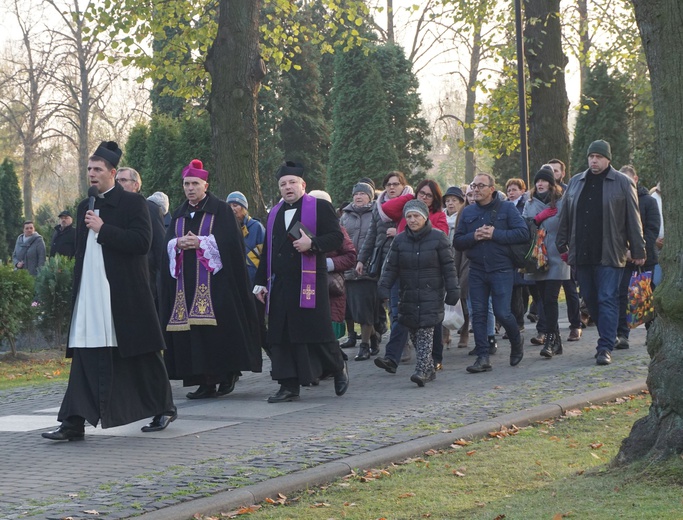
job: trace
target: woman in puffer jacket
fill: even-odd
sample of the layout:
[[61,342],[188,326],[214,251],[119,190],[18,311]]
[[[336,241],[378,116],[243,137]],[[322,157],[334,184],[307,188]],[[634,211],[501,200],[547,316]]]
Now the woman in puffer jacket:
[[399,279],[400,293],[398,319],[401,324],[408,328],[416,353],[416,368],[410,379],[421,387],[427,382],[435,380],[436,374],[432,353],[434,328],[444,320],[444,296],[447,304],[454,305],[458,302],[460,292],[453,259],[453,252],[445,233],[433,228],[429,219],[429,210],[426,204],[419,200],[413,200],[406,203],[403,209],[403,214],[406,220],[406,230],[395,238],[390,249],[378,287],[379,297],[387,298],[395,281]]

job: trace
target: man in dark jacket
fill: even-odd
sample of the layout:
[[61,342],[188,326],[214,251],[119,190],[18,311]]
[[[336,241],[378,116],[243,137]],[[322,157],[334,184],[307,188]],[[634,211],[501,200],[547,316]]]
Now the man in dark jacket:
[[77,214],[76,262],[74,271],[73,312],[68,339],[67,357],[73,357],[68,385],[58,416],[61,425],[57,430],[43,433],[42,437],[54,440],[80,440],[84,438],[84,424],[86,420],[95,427],[101,421],[102,428],[120,426],[154,415],[153,421],[141,429],[146,432],[162,430],[177,417],[170,386],[161,353],[164,343],[149,285],[146,255],[151,243],[151,226],[145,200],[141,195],[126,192],[115,182],[116,168],[122,152],[114,142],[103,142],[89,159],[88,178],[91,186],[97,188],[98,196],[93,198],[93,209],[89,209],[90,201],[86,199],[79,204]]
[[599,336],[596,358],[597,365],[607,365],[611,363],[619,316],[619,288],[629,249],[633,264],[641,267],[645,262],[645,245],[638,207],[638,200],[635,186],[631,180],[611,166],[611,148],[609,142],[598,140],[591,143],[587,151],[589,168],[585,171],[576,175],[570,180],[559,215],[560,222],[555,245],[569,264],[576,267],[577,279],[582,297],[586,302],[590,315],[597,325]]
[[[656,242],[660,230],[661,219],[657,202],[645,187],[638,185],[638,178],[634,166],[626,165],[619,170],[632,179],[637,188],[639,211],[643,228],[646,251],[646,260],[641,270],[653,272],[658,262],[658,256]],[[619,292],[619,319],[615,349],[629,349],[629,330],[626,314],[628,303],[628,294],[631,275],[638,268],[631,262],[627,261],[622,277]]]
[[68,210],[63,210],[58,216],[60,224],[55,226],[52,238],[49,257],[53,257],[58,254],[72,259],[75,254],[75,249],[76,231],[73,225],[72,216]]
[[333,373],[336,394],[340,396],[346,392],[348,385],[348,373],[332,327],[329,302],[326,253],[342,248],[343,236],[334,207],[327,201],[309,196],[305,192],[306,184],[303,178],[303,165],[286,161],[276,174],[282,200],[269,213],[262,257],[256,274],[254,292],[261,301],[267,303],[268,327],[267,339],[270,347],[272,366],[271,377],[281,385],[279,391],[268,398],[268,402],[277,403],[298,400],[301,385],[311,384],[322,372]]
[[[150,285],[155,301],[156,306],[158,309],[158,291],[157,287],[158,283],[160,266],[165,247],[165,243],[164,239],[166,231],[166,226],[164,225],[163,214],[161,207],[151,200],[146,200],[152,226],[152,243],[149,251],[147,255],[150,279]],[[116,180],[123,188],[126,192],[141,193],[142,180],[139,174],[135,169],[128,167],[122,167],[117,170]]]
[[472,308],[472,319],[477,359],[472,366],[466,367],[469,373],[478,373],[492,370],[489,355],[496,352],[489,352],[489,343],[486,329],[489,297],[491,297],[495,316],[505,329],[511,344],[510,365],[515,366],[522,360],[524,339],[520,332],[511,309],[511,299],[515,272],[509,246],[513,244],[527,241],[529,237],[528,227],[513,203],[501,200],[496,191],[493,177],[488,174],[478,174],[470,185],[474,193],[475,204],[464,207],[454,236],[454,246],[457,250],[466,251],[470,262],[469,279],[469,296]]

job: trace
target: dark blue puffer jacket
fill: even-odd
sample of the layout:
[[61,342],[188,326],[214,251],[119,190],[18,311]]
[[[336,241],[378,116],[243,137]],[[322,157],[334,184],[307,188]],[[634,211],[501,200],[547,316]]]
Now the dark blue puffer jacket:
[[[510,254],[509,244],[525,242],[530,237],[527,225],[512,202],[498,200],[498,194],[494,192],[493,199],[489,204],[482,206],[477,203],[466,206],[462,211],[455,233],[453,242],[455,249],[467,252],[467,256],[470,261],[470,268],[479,269],[487,272],[514,269]],[[493,239],[477,241],[474,237],[474,232],[480,227],[491,224],[492,210],[498,205],[494,226]]]

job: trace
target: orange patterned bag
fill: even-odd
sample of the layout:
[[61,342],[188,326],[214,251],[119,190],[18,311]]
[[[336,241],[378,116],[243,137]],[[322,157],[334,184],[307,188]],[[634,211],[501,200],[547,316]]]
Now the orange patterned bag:
[[628,326],[632,329],[637,327],[642,324],[653,320],[655,316],[653,296],[651,284],[652,272],[640,272],[639,270],[632,273],[629,286],[627,312],[626,317]]

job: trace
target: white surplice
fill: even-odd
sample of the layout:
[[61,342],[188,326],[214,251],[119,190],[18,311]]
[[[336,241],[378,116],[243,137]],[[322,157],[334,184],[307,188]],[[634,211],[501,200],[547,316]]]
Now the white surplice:
[[[74,307],[68,345],[73,348],[117,347],[117,342],[112,312],[110,288],[106,275],[102,247],[97,241],[97,234],[90,228],[88,235],[79,290]],[[99,209],[94,212],[99,215]]]

